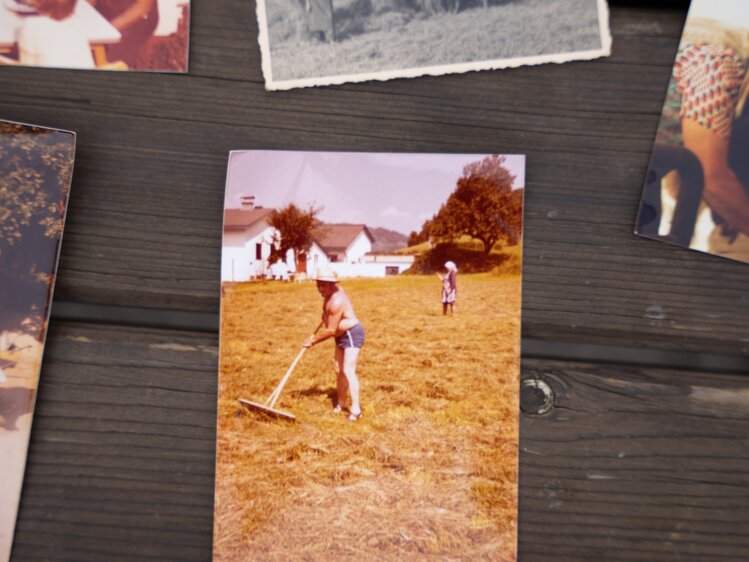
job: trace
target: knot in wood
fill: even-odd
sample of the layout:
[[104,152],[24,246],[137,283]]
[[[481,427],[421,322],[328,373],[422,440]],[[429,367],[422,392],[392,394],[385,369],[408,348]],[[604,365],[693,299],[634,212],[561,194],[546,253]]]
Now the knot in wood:
[[551,387],[544,381],[538,378],[529,378],[522,381],[520,397],[520,403],[521,409],[524,413],[532,415],[543,415],[549,412],[554,406],[554,393]]

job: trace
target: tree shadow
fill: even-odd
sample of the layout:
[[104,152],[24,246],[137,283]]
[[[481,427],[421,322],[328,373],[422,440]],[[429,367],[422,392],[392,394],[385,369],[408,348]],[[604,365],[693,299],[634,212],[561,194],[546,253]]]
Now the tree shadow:
[[[476,8],[487,8],[525,2],[527,0],[390,0],[389,2],[373,4],[372,0],[354,0],[348,6],[334,8],[334,15],[336,34],[336,40],[340,42],[353,37],[374,31],[388,31],[408,24],[414,19],[428,18],[438,14],[457,13]],[[373,25],[378,25],[377,29],[373,29]]]
[[[384,4],[380,3],[373,3],[373,0],[354,0],[349,4],[341,7],[335,6],[333,15],[336,32],[336,44],[352,38],[372,32],[391,31],[409,24],[412,20],[428,18],[440,14],[456,14],[463,11],[481,8],[485,9],[513,4],[522,3],[527,0],[390,0]],[[315,42],[314,37],[308,36],[309,41]]]
[[334,9],[334,19],[336,31],[336,41],[340,42],[350,38],[367,32],[366,25],[368,20],[373,14],[372,0],[354,0],[350,5]]
[[418,256],[408,273],[429,273],[440,272],[444,270],[444,263],[449,260],[458,263],[460,272],[465,273],[471,273],[488,272],[500,267],[511,258],[510,254],[504,253],[491,253],[487,255],[480,251],[469,249],[457,244],[443,243]]
[[12,388],[0,388],[0,428],[9,431],[18,431],[17,421],[20,417],[33,412],[34,396],[34,389],[18,387]]

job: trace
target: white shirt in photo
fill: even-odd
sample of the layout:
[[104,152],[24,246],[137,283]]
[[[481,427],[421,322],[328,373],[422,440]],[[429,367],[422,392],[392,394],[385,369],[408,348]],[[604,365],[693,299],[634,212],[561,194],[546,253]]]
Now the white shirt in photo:
[[87,34],[79,18],[74,14],[65,19],[58,21],[46,16],[26,16],[19,30],[18,40],[20,63],[24,65],[45,67],[68,68],[83,68],[88,69],[95,68],[95,64]]

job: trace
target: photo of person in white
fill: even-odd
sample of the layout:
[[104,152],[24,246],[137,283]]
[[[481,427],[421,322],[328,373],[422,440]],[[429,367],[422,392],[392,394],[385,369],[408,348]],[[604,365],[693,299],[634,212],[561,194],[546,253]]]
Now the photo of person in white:
[[5,0],[0,6],[0,64],[51,68],[183,72],[187,71],[190,0]]

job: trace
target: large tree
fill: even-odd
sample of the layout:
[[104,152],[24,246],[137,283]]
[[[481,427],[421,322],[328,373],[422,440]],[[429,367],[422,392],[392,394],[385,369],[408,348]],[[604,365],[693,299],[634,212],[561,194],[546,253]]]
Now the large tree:
[[429,230],[430,236],[443,241],[453,241],[462,236],[467,235],[482,242],[484,255],[488,256],[494,246],[501,240],[512,246],[518,242],[522,226],[522,198],[518,190],[512,191],[515,178],[505,166],[505,156],[491,155],[482,160],[466,165],[455,189],[432,220]]
[[59,238],[61,234],[69,185],[72,174],[74,147],[73,134],[20,125],[0,122],[0,332],[22,330],[41,337],[45,318],[47,301],[54,273]]
[[292,203],[283,208],[273,210],[268,219],[268,224],[276,229],[269,259],[271,263],[281,260],[285,260],[289,250],[293,250],[297,264],[304,259],[313,242],[313,231],[319,224],[317,216],[322,209],[311,206],[304,211]]
[[427,219],[423,224],[419,232],[413,231],[410,233],[408,241],[408,246],[413,246],[421,244],[428,241],[430,238],[430,230],[433,219]]

